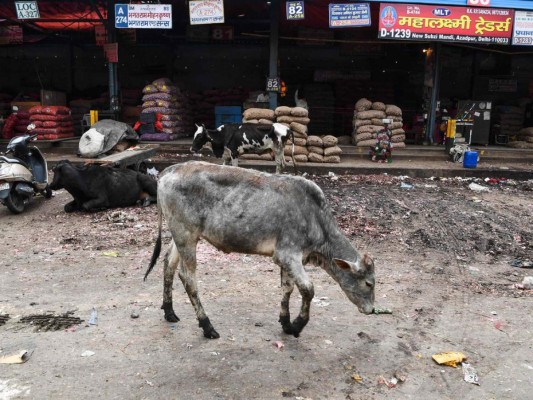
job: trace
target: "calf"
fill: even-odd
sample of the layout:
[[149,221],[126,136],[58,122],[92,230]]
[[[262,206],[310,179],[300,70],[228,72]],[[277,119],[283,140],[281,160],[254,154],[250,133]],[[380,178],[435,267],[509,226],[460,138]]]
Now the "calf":
[[[163,308],[165,319],[171,323],[179,320],[173,309],[172,288],[176,268],[179,264],[178,273],[193,306],[205,338],[219,338],[204,310],[199,298],[195,273],[196,269],[196,243],[203,238],[218,249],[227,253],[232,252],[270,256],[281,269],[282,300],[279,320],[285,333],[298,336],[309,320],[310,305],[314,294],[313,285],[303,267],[308,261],[321,266],[340,286],[347,296],[358,308],[360,312],[367,314],[373,312],[374,292],[374,263],[368,255],[361,256],[339,229],[321,190],[316,184],[301,177],[285,175],[274,175],[251,170],[194,161],[169,167],[162,172],[158,189],[159,231],[151,261],[144,278],[151,272],[160,254],[162,221],[164,216],[173,239],[165,258],[164,273]],[[299,316],[291,322],[289,311],[289,300],[295,284],[303,298]]]
[[65,212],[86,211],[109,208],[131,206],[141,202],[146,205],[156,201],[157,191],[157,181],[147,175],[128,169],[121,169],[98,165],[76,166],[66,160],[62,160],[53,168],[54,176],[49,189],[56,190],[64,188],[73,196],[74,200],[68,203],[64,207]]
[[[224,166],[230,162],[234,166],[238,166],[238,156],[246,151],[261,152],[269,149],[274,152],[276,163],[276,173],[282,172],[285,166],[284,147],[290,135],[294,143],[293,132],[286,126],[280,123],[268,124],[238,123],[231,123],[222,125],[215,130],[207,130],[204,125],[200,126],[196,125],[197,129],[194,135],[191,152],[196,153],[207,143],[211,143],[214,155],[219,158],[223,157],[225,151],[227,150],[229,154],[224,160]],[[292,159],[295,167],[294,157],[292,154]]]

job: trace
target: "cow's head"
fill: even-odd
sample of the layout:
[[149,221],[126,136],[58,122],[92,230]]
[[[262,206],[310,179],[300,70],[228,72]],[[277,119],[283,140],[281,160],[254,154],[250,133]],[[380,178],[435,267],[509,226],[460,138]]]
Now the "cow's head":
[[58,190],[64,188],[66,180],[70,174],[69,175],[69,171],[73,169],[73,166],[70,161],[66,160],[60,160],[52,170],[54,174],[52,183],[48,186],[52,190]]
[[362,258],[360,257],[354,262],[335,258],[333,260],[338,268],[338,273],[335,274],[341,287],[351,302],[355,304],[361,313],[368,314],[372,313],[374,308],[374,288],[375,284],[374,271],[374,263],[372,258],[365,254]]
[[196,132],[194,134],[193,142],[191,147],[190,150],[192,153],[196,153],[200,151],[206,143],[211,142],[212,142],[212,138],[209,133],[208,131],[203,124],[200,126],[196,124],[195,124],[197,128]]

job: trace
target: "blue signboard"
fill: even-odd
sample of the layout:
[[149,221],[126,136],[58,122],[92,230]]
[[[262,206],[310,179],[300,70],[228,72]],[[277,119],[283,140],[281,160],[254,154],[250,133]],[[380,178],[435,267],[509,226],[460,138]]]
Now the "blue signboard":
[[115,4],[115,27],[118,28],[128,28],[128,15],[127,4]]
[[350,3],[348,4],[329,4],[329,27],[332,28],[352,27],[371,26],[370,6],[369,3]]
[[304,1],[287,1],[286,4],[286,16],[287,20],[302,20],[305,18],[304,11]]

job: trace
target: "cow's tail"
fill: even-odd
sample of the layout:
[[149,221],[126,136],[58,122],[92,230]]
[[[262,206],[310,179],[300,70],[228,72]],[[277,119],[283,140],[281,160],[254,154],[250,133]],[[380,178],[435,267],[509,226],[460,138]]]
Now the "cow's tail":
[[294,170],[295,175],[298,175],[298,172],[296,162],[294,156],[295,146],[294,137],[294,133],[291,128],[289,130],[291,137],[292,145],[291,156],[293,163]]
[[159,207],[158,216],[159,220],[158,221],[158,235],[153,252],[149,266],[145,274],[144,279],[145,281],[152,270],[159,256],[161,251],[162,235],[162,212],[160,208]]

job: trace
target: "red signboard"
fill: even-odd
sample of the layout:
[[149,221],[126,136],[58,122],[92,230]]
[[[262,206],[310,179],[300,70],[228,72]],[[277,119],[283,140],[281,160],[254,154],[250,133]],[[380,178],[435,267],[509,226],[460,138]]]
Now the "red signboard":
[[378,37],[384,39],[415,40],[465,42],[468,43],[509,44],[512,33],[514,10],[486,8],[456,7],[406,4],[390,4],[382,3],[380,9]]
[[108,61],[112,63],[118,63],[118,43],[107,43],[103,45],[104,51],[105,54]]

